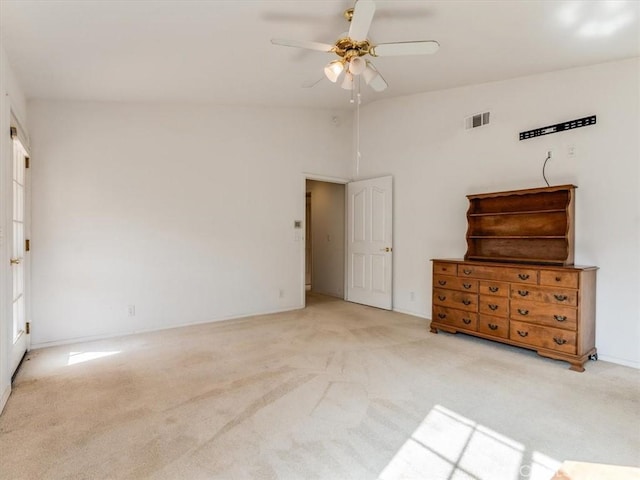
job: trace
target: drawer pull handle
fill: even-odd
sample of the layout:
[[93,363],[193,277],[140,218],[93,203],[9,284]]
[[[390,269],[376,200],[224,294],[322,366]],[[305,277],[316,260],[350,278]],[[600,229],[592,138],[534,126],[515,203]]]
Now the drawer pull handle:
[[463,302],[462,303],[467,306],[471,304],[471,300],[465,299],[461,301]]
[[464,324],[469,325],[471,323],[471,319],[464,318],[462,319]]
[[438,295],[438,299],[441,301],[445,301],[446,300],[446,296],[440,295]]
[[559,276],[555,277],[555,281],[559,282],[561,281],[561,277],[557,277]]
[[559,322],[563,322],[567,320],[567,318],[566,316],[558,315],[554,315],[554,319]]
[[554,342],[559,345],[563,345],[568,342],[566,341],[568,340],[561,338],[557,337],[553,337]]
[[518,274],[518,277],[522,280],[526,280],[530,278],[530,275],[528,274]]
[[448,268],[447,267],[443,267],[442,270],[443,271],[448,271]]
[[497,310],[499,306],[495,304],[488,304],[488,307],[493,311]]
[[469,289],[473,286],[471,284],[465,283],[464,282],[463,286],[465,289]]
[[518,290],[518,294],[523,297],[524,297],[528,296],[529,292],[528,290]]
[[488,324],[488,326],[490,329],[494,331],[498,329],[498,325],[494,324]]
[[490,292],[494,293],[498,292],[499,288],[499,287],[490,286],[489,288]]
[[517,330],[518,335],[522,337],[523,337],[523,338],[528,336],[528,332],[524,331]]
[[467,269],[463,269],[463,273],[466,275],[470,275],[472,272],[472,270]]
[[443,313],[438,313],[438,317],[441,319],[443,319],[447,317],[447,315]]
[[554,294],[555,299],[559,301],[564,301],[568,299],[569,298],[565,295],[560,295]]
[[526,309],[517,309],[518,313],[524,316],[528,315],[529,311]]
[[444,286],[447,284],[447,281],[443,280],[440,280],[438,281],[439,285]]

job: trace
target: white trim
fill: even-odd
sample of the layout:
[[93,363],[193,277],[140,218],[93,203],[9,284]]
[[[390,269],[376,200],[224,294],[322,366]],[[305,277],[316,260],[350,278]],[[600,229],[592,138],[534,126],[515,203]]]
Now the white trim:
[[2,393],[0,397],[0,414],[2,413],[5,406],[11,393],[12,389],[11,390],[11,385],[9,384]]
[[227,321],[242,320],[253,317],[282,313],[301,309],[303,306],[295,306],[282,309],[260,312],[222,317],[215,319],[162,327],[120,332],[120,333],[72,338],[39,343],[32,343],[31,350],[71,344],[88,342],[92,341],[109,339],[114,338],[174,329],[219,322]]
[[416,317],[430,321],[432,319],[428,317],[424,314],[422,314],[406,310],[395,308],[391,309],[395,312],[404,314]]
[[[309,173],[302,173],[306,180],[310,180],[326,182],[328,183],[345,184],[349,183],[352,180],[343,178],[337,177],[318,175]],[[305,194],[306,192],[306,184],[305,186]]]
[[614,357],[607,355],[602,355],[598,354],[598,361],[603,361],[613,363],[619,365],[637,369],[640,369],[640,363],[626,360]]

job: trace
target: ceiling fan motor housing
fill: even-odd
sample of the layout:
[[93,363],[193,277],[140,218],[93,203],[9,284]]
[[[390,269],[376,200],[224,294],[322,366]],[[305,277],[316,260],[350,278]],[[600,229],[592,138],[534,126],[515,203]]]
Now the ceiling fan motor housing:
[[368,40],[359,41],[355,41],[348,37],[344,37],[339,39],[335,44],[334,50],[337,55],[346,59],[347,61],[356,56],[363,56],[371,52],[371,46]]

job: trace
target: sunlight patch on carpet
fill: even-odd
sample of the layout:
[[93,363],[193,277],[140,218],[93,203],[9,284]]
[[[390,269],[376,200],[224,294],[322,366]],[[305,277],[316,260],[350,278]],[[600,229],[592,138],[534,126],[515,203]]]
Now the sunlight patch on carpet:
[[393,480],[415,478],[434,480],[457,479],[490,480],[548,480],[562,463],[539,452],[528,452],[525,445],[454,412],[440,405],[436,405],[409,438],[379,476],[379,480]]
[[95,351],[83,352],[70,352],[68,361],[67,366],[69,366],[90,361],[120,353],[120,350],[116,351],[105,351],[99,352]]

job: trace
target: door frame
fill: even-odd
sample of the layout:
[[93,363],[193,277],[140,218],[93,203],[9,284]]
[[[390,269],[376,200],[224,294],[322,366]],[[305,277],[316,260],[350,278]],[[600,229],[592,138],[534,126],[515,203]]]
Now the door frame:
[[[303,173],[302,178],[300,183],[301,187],[301,192],[298,196],[300,200],[300,206],[299,210],[302,214],[303,222],[306,222],[306,184],[307,180],[311,180],[330,183],[345,185],[352,181],[351,179],[321,175],[310,173]],[[304,309],[306,304],[305,260],[306,250],[305,245],[305,241],[299,241],[300,245],[300,262],[301,268],[299,286],[300,284],[300,303]],[[347,278],[346,264],[344,262],[345,267],[343,272],[344,282],[345,286]],[[346,263],[347,258],[346,246],[347,234],[344,239],[345,255],[344,259]],[[346,300],[346,287],[343,291],[343,300]],[[346,214],[346,200],[347,199],[345,194],[345,202],[344,209]],[[347,228],[346,221],[346,215],[345,216],[345,233]],[[302,224],[305,226],[303,232],[306,228],[306,224]]]
[[[24,242],[22,246],[23,252],[23,277],[22,281],[23,293],[23,311],[25,326],[23,337],[25,351],[18,358],[14,350],[16,343],[13,337],[13,308],[9,313],[10,336],[8,341],[9,355],[9,372],[13,378],[18,370],[25,354],[31,350],[31,337],[28,326],[31,322],[31,304],[30,300],[31,282],[30,269],[31,271],[30,250],[26,250]],[[13,233],[13,212],[15,199],[13,195],[13,183],[14,167],[13,160],[15,141],[19,142],[24,152],[26,162],[31,163],[31,152],[29,142],[25,132],[12,112],[10,125],[17,130],[17,139],[11,138],[10,147],[12,155],[10,168],[11,174],[10,179],[12,183],[10,190],[11,197],[10,202],[11,209],[8,214],[6,226],[11,238],[8,237],[7,246],[9,255],[11,258],[14,240]],[[25,165],[23,175],[23,242],[31,238],[31,183],[30,166]],[[13,288],[13,269],[9,269],[8,282]]]

